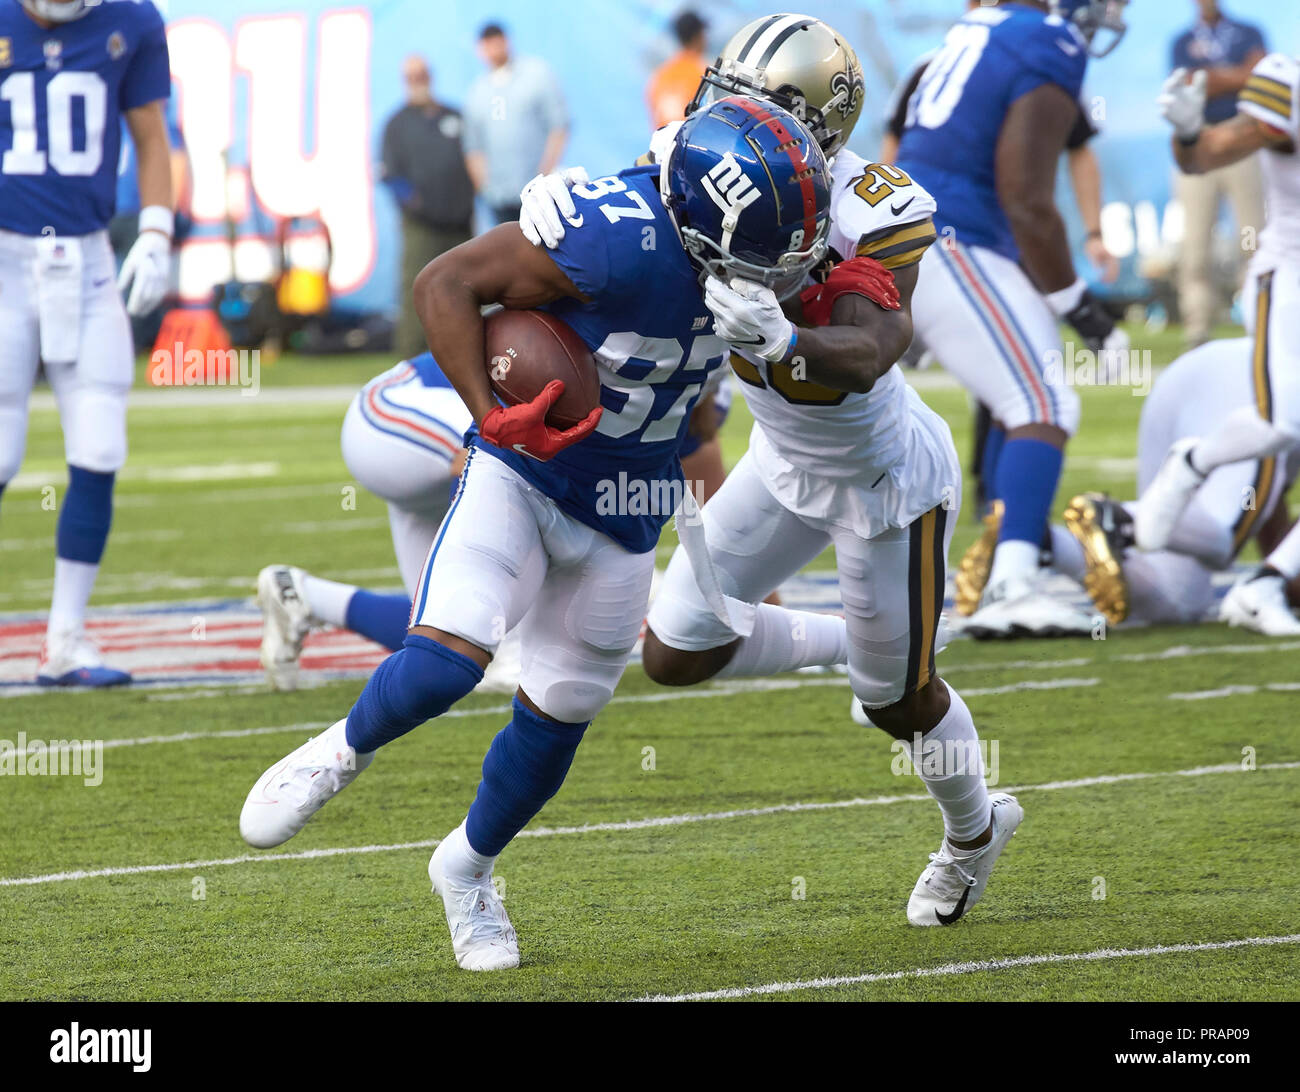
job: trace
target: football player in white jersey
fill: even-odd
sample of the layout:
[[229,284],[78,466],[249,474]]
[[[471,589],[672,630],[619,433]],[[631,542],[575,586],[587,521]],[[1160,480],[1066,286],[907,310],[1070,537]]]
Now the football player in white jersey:
[[[850,46],[828,25],[806,16],[778,15],[757,20],[738,31],[706,74],[696,105],[719,93],[746,92],[798,111],[831,159],[831,251],[838,264],[824,283],[785,295],[795,327],[773,291],[739,280],[710,279],[706,294],[719,334],[732,345],[731,363],[756,422],[748,451],[702,511],[702,528],[682,522],[681,538],[650,611],[642,661],[650,678],[666,685],[690,685],[712,678],[763,675],[847,660],[857,719],[912,745],[918,772],[944,815],[944,840],[915,885],[906,912],[915,926],[951,925],[980,900],[994,864],[1024,815],[1014,796],[987,793],[974,720],[958,693],[938,677],[934,663],[948,547],[961,502],[961,471],[948,427],[904,381],[895,363],[911,341],[910,301],[921,256],[935,239],[932,197],[904,173],[886,164],[870,164],[843,147],[863,105],[861,68]],[[847,622],[828,617],[792,631],[788,615],[761,602],[767,594],[833,544]],[[536,178],[524,194],[525,233],[549,242],[573,213],[561,186]],[[956,764],[926,762],[936,754],[962,755]]]
[[[1207,475],[1181,514],[1165,549],[1148,553],[1133,548],[1133,502],[1121,503],[1097,492],[1076,496],[1066,510],[1066,525],[1052,527],[1052,566],[1084,585],[1098,610],[1113,624],[1129,618],[1157,625],[1202,622],[1213,601],[1212,574],[1227,569],[1251,539],[1266,553],[1290,530],[1284,495],[1300,467],[1300,444],[1277,454],[1223,465]],[[1251,340],[1243,338],[1211,341],[1179,358],[1162,373],[1143,405],[1138,435],[1138,486],[1141,493],[1155,477],[1172,443],[1184,437],[1204,434],[1235,409],[1254,405]],[[1268,635],[1296,635],[1300,628],[1284,595],[1247,612],[1231,593],[1220,606],[1220,620]]]
[[[87,0],[11,0],[0,4],[0,493],[17,472],[24,454],[29,396],[41,365],[58,403],[69,475],[68,488],[59,496],[52,602],[36,680],[42,686],[101,687],[129,683],[129,673],[106,666],[85,631],[85,615],[110,531],[116,473],[127,458],[126,406],[133,375],[133,350],[128,315],[144,315],[159,305],[168,290],[173,222],[170,153],[162,106],[170,94],[169,60],[163,21],[152,3],[92,3]],[[116,277],[107,227],[114,210],[120,135],[125,126],[135,143],[141,205],[138,236]]]
[[[1206,72],[1176,71],[1167,81],[1159,101],[1164,115],[1174,127],[1173,152],[1182,171],[1199,174],[1260,153],[1269,218],[1247,273],[1243,301],[1248,331],[1253,335],[1252,366],[1254,401],[1221,418],[1217,427],[1198,437],[1182,437],[1170,446],[1166,460],[1141,498],[1135,516],[1136,541],[1141,550],[1162,550],[1169,544],[1184,510],[1211,471],[1228,464],[1276,457],[1300,440],[1300,60],[1274,52],[1258,62],[1239,97],[1236,117],[1205,127]],[[1263,565],[1229,592],[1230,608],[1245,617],[1262,610],[1275,615],[1285,604],[1284,584],[1300,570],[1300,531],[1294,530],[1267,557]]]

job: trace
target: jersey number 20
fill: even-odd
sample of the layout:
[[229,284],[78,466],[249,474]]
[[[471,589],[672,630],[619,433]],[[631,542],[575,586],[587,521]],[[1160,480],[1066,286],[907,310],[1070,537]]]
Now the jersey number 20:
[[[102,162],[107,92],[103,81],[97,73],[66,70],[55,75],[46,85],[47,152],[38,149],[35,75],[30,72],[14,72],[0,84],[0,100],[9,104],[13,143],[0,160],[0,173],[11,175],[40,175],[46,172],[47,162],[59,175],[90,176],[98,170]],[[85,132],[85,148],[79,150],[74,147],[73,126],[73,99],[82,100]]]

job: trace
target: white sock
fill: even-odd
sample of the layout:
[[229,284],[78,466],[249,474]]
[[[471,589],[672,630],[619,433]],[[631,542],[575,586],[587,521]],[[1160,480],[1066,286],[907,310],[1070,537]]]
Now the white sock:
[[994,556],[988,583],[991,588],[1009,577],[1017,576],[1026,579],[1031,579],[1038,573],[1040,549],[1037,544],[1019,540],[1008,540],[997,543]]
[[1300,575],[1300,523],[1296,523],[1266,559],[1266,564],[1280,572],[1289,580],[1293,580]]
[[345,625],[348,605],[352,597],[358,589],[356,586],[344,584],[313,576],[309,574],[304,574],[303,585],[308,608],[315,619],[321,622],[340,627]]
[[446,837],[447,849],[443,858],[445,872],[464,883],[476,882],[491,874],[496,857],[483,855],[474,850],[468,841],[465,821]]
[[944,818],[945,832],[949,841],[969,842],[974,840],[988,828],[991,816],[991,806],[984,778],[985,771],[977,732],[968,708],[958,693],[949,684],[950,708],[941,721],[922,738],[918,747],[913,743],[913,764],[929,792],[939,805]]
[[1051,537],[1052,561],[1055,570],[1082,584],[1086,569],[1086,561],[1083,547],[1063,525],[1054,524],[1049,527]]
[[759,604],[753,633],[741,642],[730,662],[718,673],[717,677],[761,677],[811,666],[825,666],[848,663],[847,629],[844,619],[837,616],[797,610],[766,604]]
[[1276,454],[1296,442],[1295,438],[1261,417],[1253,407],[1240,407],[1226,418],[1216,430],[1199,440],[1189,453],[1189,461],[1198,474],[1207,475],[1219,466]]
[[1213,569],[1227,568],[1233,558],[1233,532],[1232,527],[1213,515],[1198,496],[1189,503],[1176,523],[1170,538],[1168,547],[1171,551],[1195,558]]
[[79,630],[84,626],[86,608],[93,589],[99,568],[99,564],[75,561],[56,557],[53,591],[47,630],[47,636]]

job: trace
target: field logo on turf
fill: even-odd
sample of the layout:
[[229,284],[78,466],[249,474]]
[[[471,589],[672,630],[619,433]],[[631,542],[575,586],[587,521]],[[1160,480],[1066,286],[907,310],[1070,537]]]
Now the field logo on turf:
[[239,387],[244,396],[256,396],[260,390],[261,353],[259,349],[185,349],[182,341],[176,341],[172,348],[155,348],[150,357],[149,380],[152,385],[162,387]]
[[19,732],[16,742],[0,738],[0,776],[80,776],[87,787],[96,787],[102,783],[103,740],[58,740],[46,741],[28,738],[26,732]]
[[107,1029],[81,1028],[77,1022],[72,1022],[69,1028],[58,1028],[51,1032],[50,1061],[54,1063],[93,1063],[130,1064],[134,1072],[148,1072],[151,1068],[151,1029]]
[[907,776],[915,772],[930,777],[947,777],[970,774],[982,774],[987,787],[995,787],[999,782],[999,765],[1000,741],[983,739],[975,740],[924,740],[920,733],[915,733],[911,741],[895,739],[892,743],[891,773],[897,776]]
[[1050,350],[1044,356],[1044,380],[1051,385],[1074,387],[1113,386],[1128,386],[1134,396],[1143,397],[1150,392],[1153,381],[1153,367],[1152,354],[1149,349],[1117,348],[1098,351],[1066,341],[1064,351]]

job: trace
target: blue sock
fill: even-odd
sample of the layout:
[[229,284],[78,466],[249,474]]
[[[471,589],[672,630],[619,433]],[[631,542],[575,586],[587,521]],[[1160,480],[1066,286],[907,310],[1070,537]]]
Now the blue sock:
[[1015,438],[1005,442],[997,466],[995,495],[1004,501],[1005,509],[998,542],[1011,540],[1028,542],[1038,546],[1043,542],[1053,499],[1058,485],[1063,463],[1063,452],[1047,442],[1030,438]]
[[494,739],[483,762],[482,779],[467,818],[466,833],[470,846],[476,852],[488,856],[496,856],[560,788],[571,765],[574,755],[589,722],[573,724],[551,721],[528,710],[516,698],[513,703],[513,719]]
[[473,689],[482,679],[483,671],[473,660],[424,636],[412,634],[405,637],[402,648],[385,659],[374,672],[347,718],[346,740],[358,753],[370,752],[444,712]]
[[981,459],[980,476],[984,486],[987,500],[992,501],[1000,498],[997,481],[997,468],[1006,438],[1006,431],[998,425],[991,425],[987,434]]
[[411,600],[403,594],[381,594],[359,589],[352,596],[347,605],[345,619],[346,628],[364,636],[394,651],[401,649],[408,632],[411,607]]
[[57,523],[56,538],[56,555],[62,559],[98,565],[104,551],[112,521],[112,501],[115,473],[100,473],[69,465],[69,485]]

